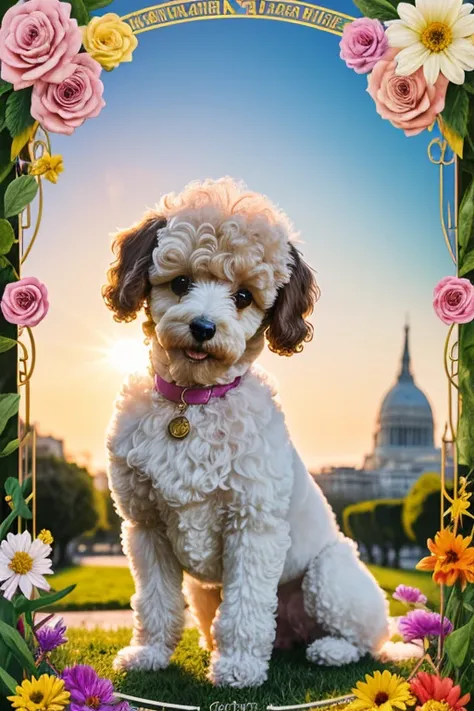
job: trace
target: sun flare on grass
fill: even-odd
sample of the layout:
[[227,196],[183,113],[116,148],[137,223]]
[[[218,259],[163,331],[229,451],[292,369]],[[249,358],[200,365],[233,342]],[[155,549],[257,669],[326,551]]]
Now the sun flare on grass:
[[112,343],[109,348],[107,359],[111,366],[122,373],[126,373],[144,369],[148,362],[148,355],[147,350],[144,344],[138,340],[132,339],[121,339]]

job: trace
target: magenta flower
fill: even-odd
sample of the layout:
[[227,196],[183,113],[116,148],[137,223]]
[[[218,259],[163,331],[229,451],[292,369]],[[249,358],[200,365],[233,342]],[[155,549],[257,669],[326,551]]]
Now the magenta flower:
[[434,291],[433,306],[438,317],[445,323],[450,325],[455,323],[460,324],[468,323],[474,319],[474,286],[467,278],[460,278],[453,276],[449,276],[442,279],[436,286]]
[[64,644],[69,640],[64,636],[66,631],[66,626],[63,619],[59,618],[54,625],[49,624],[45,624],[37,630],[36,635],[39,647],[41,653],[47,653],[52,651],[58,647]]
[[100,64],[86,53],[80,53],[70,62],[74,72],[57,85],[38,80],[33,87],[31,109],[31,115],[48,131],[63,134],[71,135],[75,129],[83,124],[86,120],[97,116],[105,105],[102,95],[105,87],[99,77],[102,70]]
[[364,74],[369,73],[374,67],[379,60],[383,57],[389,46],[388,40],[382,24],[379,20],[363,17],[345,25],[340,43],[340,56],[346,63],[348,67],[354,69],[355,73]]
[[427,597],[418,589],[414,587],[408,586],[402,584],[398,585],[392,597],[397,600],[406,604],[423,604],[423,605],[427,603]]
[[49,309],[48,294],[46,286],[34,277],[26,277],[16,282],[9,283],[5,288],[0,304],[0,307],[5,319],[9,322],[18,325],[32,327],[41,322],[46,315]]
[[57,0],[29,0],[29,2],[16,4],[9,8],[3,18],[0,31],[0,54],[2,79],[13,84],[15,91],[31,86],[39,79],[55,83],[62,81],[74,71],[69,62],[79,52],[82,42],[82,33],[76,20],[70,18],[71,5]]
[[66,689],[70,692],[71,696],[70,701],[70,711],[130,711],[128,703],[120,701],[114,697],[114,691],[112,683],[110,680],[99,677],[94,669],[87,665],[76,665],[76,666],[65,669],[62,674]]
[[453,625],[445,616],[441,622],[441,616],[437,613],[421,609],[415,609],[410,612],[399,620],[399,628],[405,642],[410,642],[414,640],[422,640],[425,638],[438,638],[442,633],[444,638],[453,631]]

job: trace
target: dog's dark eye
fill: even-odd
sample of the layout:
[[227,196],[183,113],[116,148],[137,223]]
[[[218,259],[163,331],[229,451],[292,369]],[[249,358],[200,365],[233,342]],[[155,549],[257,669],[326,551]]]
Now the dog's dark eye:
[[251,292],[247,289],[243,288],[234,293],[233,297],[238,310],[244,309],[249,306],[252,302],[253,298]]
[[186,276],[178,276],[173,279],[170,284],[172,290],[175,295],[181,296],[187,293],[191,285],[191,279]]

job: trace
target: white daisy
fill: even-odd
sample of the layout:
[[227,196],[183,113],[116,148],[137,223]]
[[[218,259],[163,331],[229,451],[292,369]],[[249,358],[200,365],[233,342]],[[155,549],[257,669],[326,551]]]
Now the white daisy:
[[430,84],[435,84],[440,72],[450,81],[456,84],[464,84],[466,71],[474,70],[474,47],[471,37],[474,33],[474,17],[471,13],[474,7],[472,3],[463,3],[463,0],[415,0],[415,5],[404,2],[398,4],[397,11],[400,19],[387,22],[387,35],[391,46],[401,50],[396,57],[398,75],[411,75],[423,66],[426,81]]
[[0,543],[0,581],[4,581],[0,588],[3,592],[5,598],[10,601],[19,587],[24,596],[30,599],[33,591],[33,587],[49,591],[50,587],[43,575],[52,573],[51,567],[52,563],[47,557],[51,551],[51,546],[44,543],[38,538],[33,541],[29,532],[25,531],[20,534],[9,533],[6,539]]

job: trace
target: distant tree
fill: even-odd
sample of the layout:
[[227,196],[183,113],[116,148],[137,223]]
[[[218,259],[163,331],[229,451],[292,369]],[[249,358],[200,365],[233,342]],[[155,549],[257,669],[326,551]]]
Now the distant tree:
[[346,497],[343,493],[332,494],[323,492],[335,515],[338,524],[342,529],[344,524],[343,519],[344,510],[349,506],[355,503],[353,498]]
[[114,537],[119,538],[120,536],[122,520],[117,513],[115,509],[113,501],[109,491],[106,491],[106,501],[107,517],[110,534]]
[[381,564],[385,566],[390,565],[390,551],[394,552],[394,558],[393,565],[398,568],[400,564],[400,552],[402,547],[410,543],[403,528],[402,521],[403,499],[378,499],[369,501],[360,502],[349,506],[344,510],[343,519],[343,529],[346,534],[364,546],[367,552],[369,562],[376,563],[375,549],[378,548],[381,554]]
[[366,501],[350,505],[344,509],[343,516],[343,529],[346,535],[364,546],[367,552],[367,556],[370,563],[376,563],[375,551],[375,547],[381,544],[380,532],[374,518],[373,513],[374,506],[376,502],[372,501]]
[[402,524],[408,539],[420,546],[426,546],[427,538],[434,535],[439,528],[440,520],[440,503],[441,481],[439,474],[435,473],[425,473],[414,483],[404,500],[402,515]]
[[88,539],[90,543],[92,538],[97,541],[107,539],[110,528],[108,519],[107,500],[107,492],[104,492],[93,487],[94,506],[97,513],[97,520],[93,528],[84,533],[84,539]]
[[388,563],[388,553],[391,549],[394,553],[393,567],[400,568],[400,552],[403,547],[411,543],[407,536],[402,523],[402,516],[404,501],[403,499],[381,499],[374,502],[373,515],[376,526],[380,532],[381,536],[381,545],[384,551],[384,555]]
[[[422,548],[426,548],[428,538],[433,538],[440,527],[440,512],[441,480],[439,474],[430,473],[421,476],[419,480],[413,485],[404,502],[402,518],[404,528],[408,538]],[[471,534],[472,524],[472,519],[465,517],[457,532],[466,536]],[[453,496],[453,487],[450,482],[446,487],[446,492],[449,496]],[[447,500],[444,507],[446,511],[451,506]],[[445,526],[450,522],[446,517]]]
[[51,457],[40,457],[37,461],[37,484],[36,503],[38,522],[38,529],[45,528],[50,530],[55,540],[55,550],[57,557],[57,566],[62,566],[68,563],[67,546],[72,540],[95,527],[99,519],[93,487],[92,479],[87,470],[67,461]]

